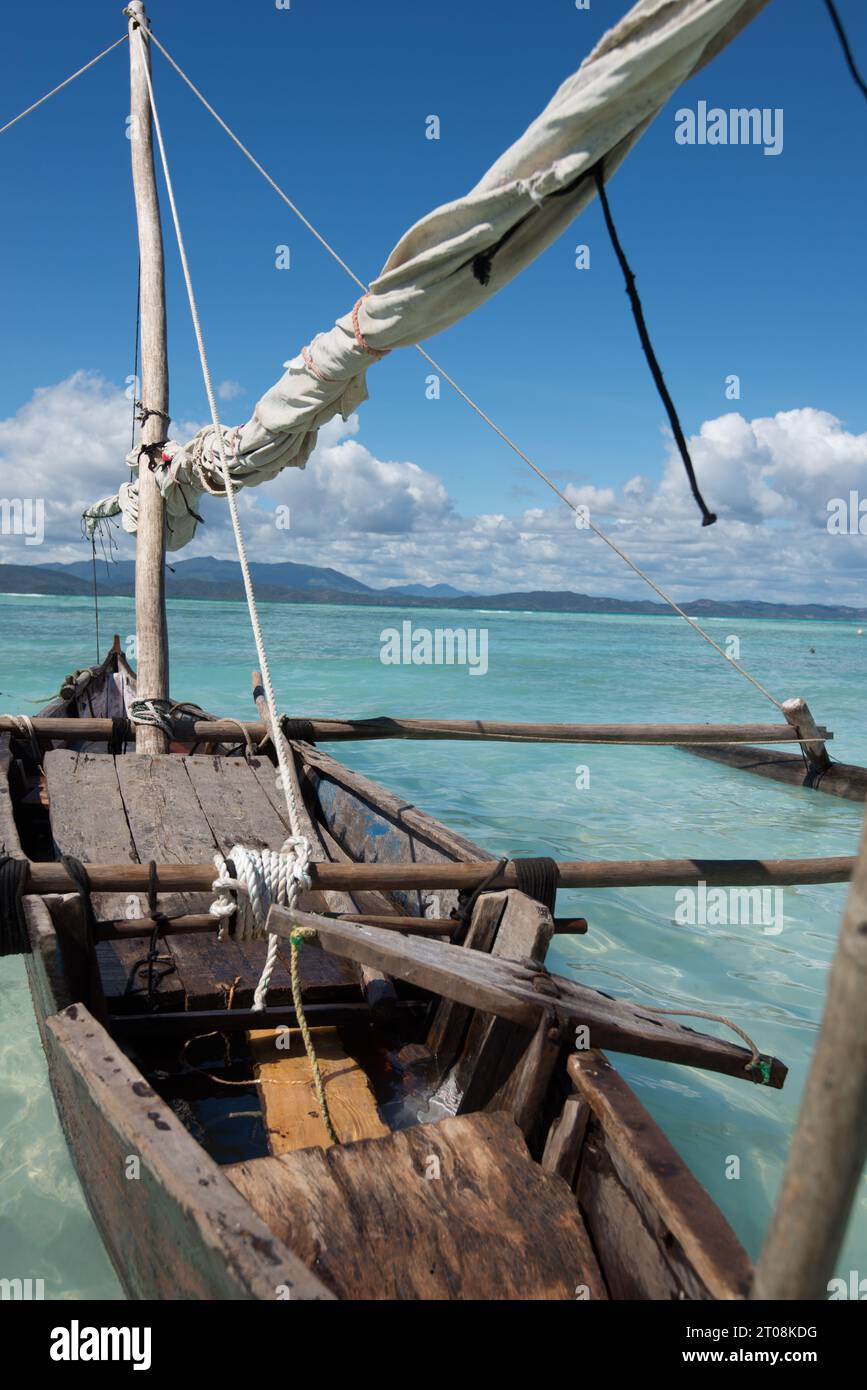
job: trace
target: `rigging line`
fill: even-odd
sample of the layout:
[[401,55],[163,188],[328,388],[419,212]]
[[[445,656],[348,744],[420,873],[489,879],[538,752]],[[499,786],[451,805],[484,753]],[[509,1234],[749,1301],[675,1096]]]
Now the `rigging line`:
[[[237,506],[236,493],[225,452],[225,443],[204,342],[203,334],[172,182],[149,70],[144,35],[139,27],[143,66],[172,216],[210,411],[214,428],[231,520],[240,561],[251,622],[272,724],[272,734],[288,801],[291,797],[289,767],[285,751],[279,747],[279,719],[267,655],[265,649]],[[293,833],[298,833],[294,808],[290,802]]]
[[[282,855],[291,847],[293,855],[286,901],[290,907],[294,905],[300,883],[306,882],[306,857],[311,851],[304,832],[299,790],[295,781],[291,750],[281,735],[281,727],[237,504],[234,485],[226,455],[225,443],[183,236],[149,69],[149,55],[143,30],[139,25],[140,54],[185,283],[207,397],[216,438],[227,499],[271,726],[271,736],[278,762],[280,778],[292,834],[284,845]],[[292,993],[298,1021],[312,1073],[314,1087],[323,1123],[333,1143],[337,1141],[315,1049],[304,1015],[298,960],[298,949],[310,934],[296,925],[290,936]],[[263,1002],[278,951],[279,938],[272,933],[269,937],[265,968],[256,991],[256,999]]]
[[603,164],[601,160],[594,170],[596,187],[612,246],[624,277],[627,293],[643,351],[659,395],[666,411],[687,476],[692,494],[703,516],[702,526],[714,525],[718,517],[708,508],[700,491],[679,417],[665,382],[662,371],[651,341],[637,289],[634,275],[621,245],[611,212],[605,187]]
[[136,319],[134,349],[134,361],[132,391],[132,415],[130,451],[134,450],[136,430],[138,397],[139,393],[138,371],[140,336],[141,302],[141,258],[139,254],[138,263],[137,288],[136,299]]
[[867,84],[860,74],[856,65],[849,41],[835,5],[834,0],[825,0],[825,4],[843,49],[844,56],[854,81],[867,98]]
[[98,666],[101,660],[100,651],[99,624],[99,612],[98,593],[96,548],[95,535],[91,536],[92,556],[92,569],[96,648],[96,660]]
[[[154,34],[150,31],[150,39],[239,149],[261,174],[282,200],[299,218],[332,257],[361,289],[368,291],[369,287],[355,274],[338,253],[307,219],[219,115]],[[782,703],[730,655],[647,574],[600,528],[587,517],[587,526],[620,558],[701,637],[778,709],[782,710]],[[533,462],[511,437],[503,431],[426,350],[421,344],[415,344],[415,349],[517,456],[578,516],[578,508],[541,468]]]
[[121,38],[100,53],[89,62],[72,74],[57,86],[0,128],[0,134],[2,134],[76,79],[95,65],[129,38],[126,33]]

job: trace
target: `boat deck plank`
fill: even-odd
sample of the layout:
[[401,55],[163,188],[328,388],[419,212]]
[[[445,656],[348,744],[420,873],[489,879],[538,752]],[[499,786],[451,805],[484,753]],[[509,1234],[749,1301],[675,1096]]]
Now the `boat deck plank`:
[[[46,752],[44,764],[55,853],[71,854],[83,862],[138,862],[139,858],[131,832],[114,758],[82,750],[57,749]],[[100,942],[96,952],[106,998],[112,1007],[116,999],[137,1007],[138,994],[125,994],[132,970],[147,952],[145,941]],[[94,893],[93,904],[98,919],[112,919],[143,915],[145,909],[137,895]],[[160,1003],[167,1009],[184,1009],[187,995],[181,971],[166,976],[160,988]]]
[[518,1127],[503,1113],[456,1117],[429,1125],[421,1125],[381,1138],[251,1160],[223,1170],[277,1237],[340,1299],[430,1300],[434,1299],[605,1299],[608,1295],[581,1214],[567,1184],[532,1161]]
[[[251,768],[241,759],[216,759],[210,755],[156,757],[132,754],[116,757],[53,749],[45,758],[52,831],[57,853],[71,853],[85,862],[198,862],[211,859],[217,848],[227,855],[235,843],[280,849],[287,829]],[[171,936],[161,943],[161,954],[169,953],[175,969],[158,985],[157,1000],[161,1010],[221,1008],[230,1000],[235,1007],[249,1007],[264,962],[266,941],[224,941],[205,935]],[[306,998],[358,997],[358,982],[353,968],[311,945],[301,953],[302,985]],[[101,943],[98,949],[106,996],[113,1011],[127,1012],[141,1008],[141,994],[125,994],[130,967],[147,953],[146,941]],[[98,917],[146,916],[146,900],[112,893],[94,897]],[[166,914],[207,912],[211,894],[160,894],[159,905]],[[279,961],[267,1001],[276,1005],[292,1002],[287,966]]]

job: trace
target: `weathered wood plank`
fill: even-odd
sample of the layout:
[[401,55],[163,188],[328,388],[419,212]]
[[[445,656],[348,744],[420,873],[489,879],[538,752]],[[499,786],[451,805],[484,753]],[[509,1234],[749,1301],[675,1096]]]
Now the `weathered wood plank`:
[[74,1002],[50,909],[50,901],[36,896],[24,896],[23,907],[32,951],[24,959],[34,1011],[42,1040],[45,1047],[45,1019]]
[[[471,1008],[444,997],[439,1004],[426,1042],[436,1057],[438,1078],[444,1077],[461,1051],[473,1016]],[[464,941],[464,948],[490,953],[497,931],[508,901],[508,893],[484,893],[476,902]]]
[[571,1187],[574,1181],[590,1114],[589,1105],[578,1095],[571,1095],[566,1097],[561,1114],[555,1118],[550,1127],[541,1161],[543,1169],[559,1174]]
[[[217,847],[184,766],[185,759],[173,755],[151,756],[139,753],[114,759],[123,809],[138,859],[145,865],[151,860],[182,864],[194,856],[210,862]],[[171,937],[167,943],[188,1008],[219,1007],[239,972],[229,952],[222,953],[211,938]],[[213,897],[210,893],[160,892],[159,905],[166,914],[207,912]],[[172,976],[159,987],[160,1007],[175,1008],[180,1006],[166,997]],[[139,909],[143,914],[147,906],[146,896],[139,895]]]
[[[267,795],[253,768],[244,759],[228,759],[212,756],[189,756],[183,760],[197,799],[218,848],[227,856],[236,843],[250,848],[279,850],[290,831]],[[302,989],[310,998],[321,998],[325,992],[351,993],[355,986],[355,972],[344,963],[328,957],[315,945],[301,956],[300,966]],[[215,952],[226,951],[224,959],[239,979],[234,996],[239,1007],[248,1006],[263,967],[267,948],[265,940],[211,943],[206,953],[212,961]],[[278,958],[267,995],[272,1004],[291,1002],[291,980],[286,963]],[[302,906],[307,899],[312,911],[319,905],[319,895],[302,894]],[[318,842],[312,829],[315,860],[317,856]]]
[[578,1093],[590,1108],[595,1123],[588,1131],[578,1188],[579,1200],[597,1249],[605,1252],[605,1274],[614,1297],[641,1298],[684,1296],[691,1298],[736,1299],[747,1297],[752,1274],[750,1260],[723,1216],[628,1085],[603,1055],[596,1051],[572,1054],[567,1068]]
[[791,753],[752,746],[707,745],[690,747],[683,750],[695,756],[738,770],[746,771],[785,784],[823,792],[863,804],[867,795],[867,768],[835,761],[827,771],[821,772],[807,766],[799,753]]
[[[263,1222],[88,1011],[76,1004],[46,1021],[49,1068],[58,1109],[92,1211],[112,1262],[130,1298],[142,1299],[276,1299],[291,1294],[292,1300],[330,1298],[329,1292]],[[131,1176],[130,1159],[139,1159],[139,1176]]]
[[531,1162],[518,1129],[505,1115],[463,1117],[409,1129],[385,1138],[230,1166],[226,1171],[277,1236],[341,1298],[398,1300],[473,1299],[572,1299],[577,1285],[587,1285],[593,1298],[606,1298],[606,1289],[574,1201],[566,1185]]
[[[446,861],[466,862],[486,858],[485,853],[470,841],[452,831],[427,814],[371,780],[353,771],[307,743],[293,744],[302,760],[304,771],[315,790],[324,823],[354,861],[381,864],[434,864]],[[446,887],[434,891],[397,889],[393,895],[401,910],[411,915],[448,916],[457,905],[457,891]]]
[[[752,1055],[744,1048],[689,1029],[627,1003],[526,965],[424,937],[404,937],[372,927],[272,907],[267,921],[268,931],[288,938],[297,923],[316,932],[325,950],[352,960],[371,963],[397,978],[534,1030],[543,1011],[551,1011],[564,1035],[573,1035],[579,1024],[588,1027],[591,1045],[693,1065],[751,1080],[747,1067]],[[769,1085],[780,1087],[787,1070],[777,1059],[769,1058]]]
[[[327,1147],[332,1143],[319,1111],[309,1062],[299,1030],[280,1032],[269,1029],[252,1031],[249,1035],[256,1079],[260,1084],[263,1112],[273,1154],[278,1155],[313,1146]],[[341,1143],[385,1136],[390,1132],[381,1119],[368,1079],[362,1067],[346,1049],[337,1030],[332,1028],[312,1028],[311,1032],[334,1128]]]
[[[139,858],[130,829],[116,767],[132,759],[57,748],[46,753],[44,761],[51,827],[56,854],[71,854],[86,864],[103,860],[109,854],[119,862],[139,863]],[[132,970],[146,953],[147,943],[118,941],[97,948],[104,988],[113,1008],[137,1007],[137,995],[124,993]],[[95,892],[91,899],[97,916],[124,918],[130,910],[140,915],[146,905],[140,894]],[[170,1009],[183,1007],[185,996],[183,977],[177,972],[164,978],[158,989],[160,1005]]]
[[[511,1078],[520,1076],[536,1062],[542,1066],[547,1061],[549,1075],[558,1051],[556,1046],[550,1045],[537,1054],[523,1030],[497,1015],[477,1011],[470,1024],[464,1050],[455,1067],[455,1081],[461,1097],[458,1113],[464,1113],[507,1101],[511,1093],[504,1090]],[[518,891],[511,891],[505,895],[504,908],[489,952],[494,959],[544,962],[553,931],[553,919],[545,907]],[[515,1118],[527,1134],[526,1107]]]

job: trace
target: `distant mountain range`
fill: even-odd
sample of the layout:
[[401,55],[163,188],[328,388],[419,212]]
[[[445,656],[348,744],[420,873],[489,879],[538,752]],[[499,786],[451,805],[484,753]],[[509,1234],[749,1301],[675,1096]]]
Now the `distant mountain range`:
[[[250,567],[258,598],[270,602],[356,604],[368,606],[395,606],[403,599],[412,601],[412,607],[618,614],[668,615],[672,611],[664,604],[648,600],[590,596],[569,591],[525,591],[480,595],[465,594],[450,585],[397,584],[375,589],[334,569],[286,561],[273,563],[252,562]],[[222,601],[242,600],[244,595],[238,562],[202,557],[174,562],[166,571],[166,591],[168,598]],[[701,598],[681,604],[693,616],[745,618],[765,618],[867,622],[867,607],[816,604],[781,604],[748,599],[727,601]],[[43,565],[0,565],[0,592],[90,596],[92,592],[92,564],[87,560],[65,564],[54,562]],[[97,584],[100,595],[131,596],[134,591],[134,561],[122,560],[109,566],[97,561]]]

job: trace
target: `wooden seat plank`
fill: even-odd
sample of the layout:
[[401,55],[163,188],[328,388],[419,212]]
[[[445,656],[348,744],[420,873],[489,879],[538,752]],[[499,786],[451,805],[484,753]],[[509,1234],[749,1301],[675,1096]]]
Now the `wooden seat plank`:
[[517,1126],[503,1114],[480,1114],[411,1128],[386,1137],[231,1165],[223,1169],[276,1236],[339,1298],[395,1300],[607,1298],[607,1291],[573,1195],[563,1180],[533,1164]]

